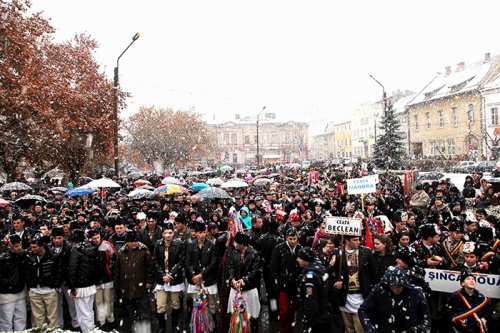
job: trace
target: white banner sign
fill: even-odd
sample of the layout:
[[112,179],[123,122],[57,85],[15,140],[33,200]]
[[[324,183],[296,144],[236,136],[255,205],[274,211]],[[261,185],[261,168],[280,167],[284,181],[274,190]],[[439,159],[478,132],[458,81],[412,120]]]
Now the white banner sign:
[[363,178],[347,179],[347,192],[349,195],[356,194],[361,194],[372,193],[376,192],[376,184],[374,176],[369,178]]
[[363,179],[367,179],[371,182],[375,182],[375,184],[378,184],[379,182],[379,175],[377,174],[373,174],[375,175],[370,175],[362,177]]
[[325,232],[332,234],[340,234],[356,236],[361,236],[361,223],[362,223],[361,219],[354,218],[340,217],[327,217],[325,223]]
[[[456,271],[433,269],[426,269],[425,280],[429,283],[430,287],[433,291],[438,291],[451,293],[462,288],[460,284],[460,272]],[[486,274],[476,273],[476,288],[487,297],[492,298],[500,298],[500,275]]]

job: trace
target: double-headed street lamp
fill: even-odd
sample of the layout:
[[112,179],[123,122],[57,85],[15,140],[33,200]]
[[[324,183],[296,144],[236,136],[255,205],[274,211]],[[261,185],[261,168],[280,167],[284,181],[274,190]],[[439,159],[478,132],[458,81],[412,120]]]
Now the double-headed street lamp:
[[119,177],[119,167],[118,144],[118,100],[119,78],[119,60],[135,41],[141,36],[138,32],[132,37],[132,41],[120,55],[117,59],[116,67],[114,69],[114,98],[113,103],[114,101],[113,108],[113,127],[114,133],[113,137],[114,141],[113,140],[114,150],[114,163],[115,173],[116,177]]
[[266,108],[266,106],[264,106],[259,114],[257,115],[256,126],[257,135],[256,140],[256,154],[257,160],[256,158],[257,166],[258,168],[260,165],[259,145],[259,118]]

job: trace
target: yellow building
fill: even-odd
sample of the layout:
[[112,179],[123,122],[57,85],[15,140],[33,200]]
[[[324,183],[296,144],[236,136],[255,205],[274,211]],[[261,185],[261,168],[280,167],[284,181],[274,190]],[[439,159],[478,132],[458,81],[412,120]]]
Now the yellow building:
[[408,120],[409,138],[411,154],[417,157],[441,157],[445,158],[463,156],[468,159],[481,158],[484,131],[482,129],[482,103],[481,88],[493,78],[499,71],[499,56],[490,58],[488,53],[483,60],[466,66],[465,63],[458,63],[456,69],[447,66],[444,74],[438,74],[408,105]]
[[334,124],[334,138],[335,142],[334,147],[334,153],[336,158],[351,159],[352,157],[352,139],[351,122],[349,121],[341,123],[337,124]]

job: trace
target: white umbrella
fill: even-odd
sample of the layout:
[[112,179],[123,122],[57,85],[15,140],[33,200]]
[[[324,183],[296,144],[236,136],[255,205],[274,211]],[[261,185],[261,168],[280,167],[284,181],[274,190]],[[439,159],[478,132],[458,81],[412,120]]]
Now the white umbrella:
[[221,188],[236,188],[247,187],[248,185],[246,182],[237,180],[230,180],[221,185]]
[[122,186],[109,178],[100,178],[102,179],[97,179],[90,182],[80,187],[85,188],[118,188]]
[[265,186],[265,185],[273,183],[273,180],[266,178],[260,178],[253,181],[253,185],[260,186]]
[[29,185],[19,182],[10,182],[12,183],[7,183],[0,188],[0,191],[13,191],[28,190],[32,190],[32,186],[31,188]]
[[225,165],[219,168],[221,172],[222,171],[225,172],[229,172],[233,170],[233,168],[232,167],[228,165]]
[[160,182],[163,184],[169,184],[182,185],[182,182],[178,179],[174,177],[166,177]]
[[223,184],[224,182],[225,181],[220,178],[216,177],[217,178],[212,178],[208,179],[205,183],[210,185],[213,186],[219,186]]
[[151,197],[152,191],[145,189],[135,189],[128,194],[127,197],[134,199],[142,199]]

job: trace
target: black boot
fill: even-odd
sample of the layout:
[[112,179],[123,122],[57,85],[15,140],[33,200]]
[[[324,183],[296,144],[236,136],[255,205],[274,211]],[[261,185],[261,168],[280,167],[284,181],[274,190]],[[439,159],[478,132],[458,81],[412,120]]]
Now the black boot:
[[251,333],[258,333],[258,319],[250,319],[250,323]]
[[157,313],[158,328],[158,332],[161,333],[166,333],[166,328],[165,313]]
[[181,326],[180,328],[179,318],[181,317],[182,311],[181,309],[176,309],[178,310],[172,309],[171,316],[172,333],[176,333],[181,332]]

